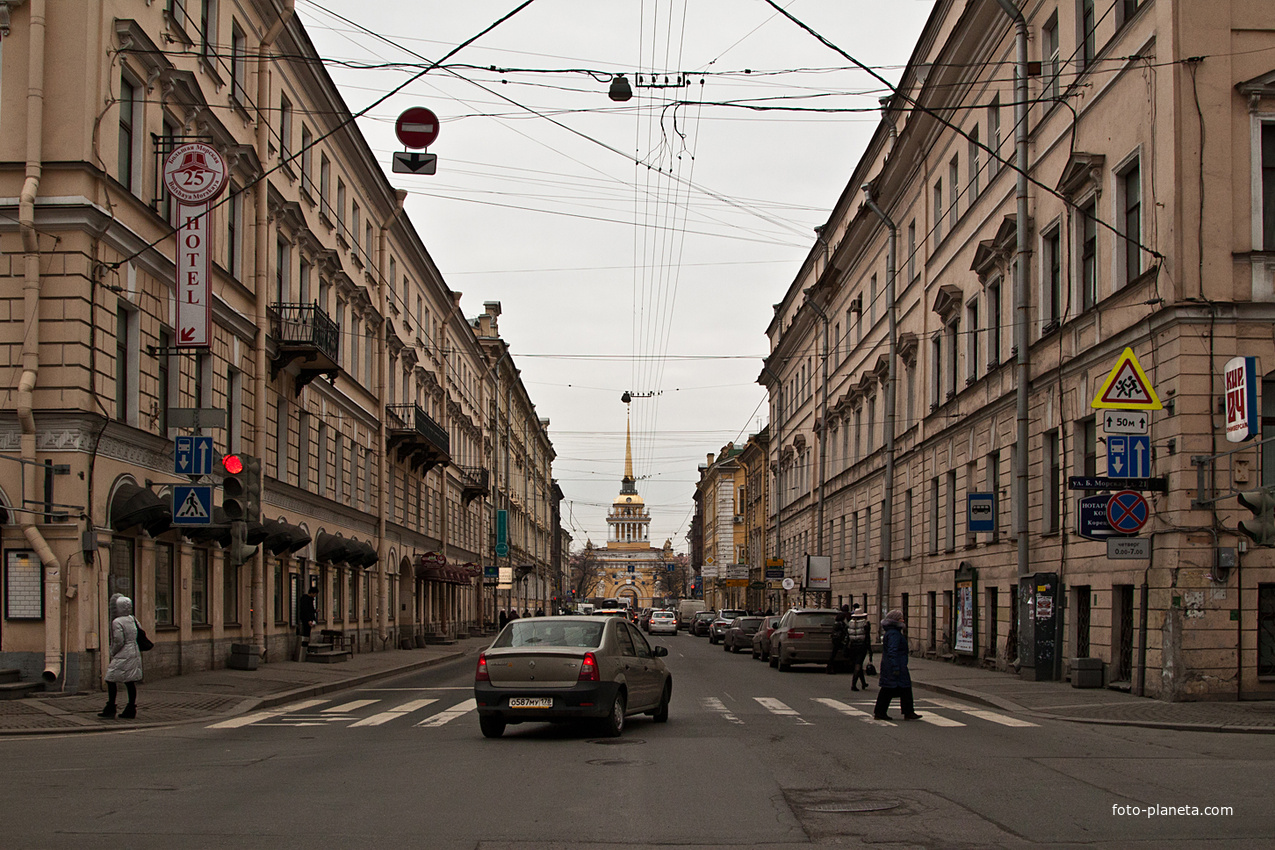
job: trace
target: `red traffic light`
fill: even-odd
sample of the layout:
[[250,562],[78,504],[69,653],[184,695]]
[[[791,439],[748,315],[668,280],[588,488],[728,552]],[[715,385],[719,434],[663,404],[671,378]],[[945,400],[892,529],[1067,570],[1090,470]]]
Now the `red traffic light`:
[[244,468],[244,464],[240,456],[233,454],[229,454],[222,457],[222,464],[227,473],[234,475],[242,472]]

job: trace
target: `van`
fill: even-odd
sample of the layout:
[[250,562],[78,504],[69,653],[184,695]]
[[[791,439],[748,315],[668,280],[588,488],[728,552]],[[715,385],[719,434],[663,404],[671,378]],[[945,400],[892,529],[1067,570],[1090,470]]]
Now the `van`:
[[679,629],[687,629],[691,620],[696,613],[706,610],[706,604],[701,600],[680,600],[677,605],[678,621],[678,625]]

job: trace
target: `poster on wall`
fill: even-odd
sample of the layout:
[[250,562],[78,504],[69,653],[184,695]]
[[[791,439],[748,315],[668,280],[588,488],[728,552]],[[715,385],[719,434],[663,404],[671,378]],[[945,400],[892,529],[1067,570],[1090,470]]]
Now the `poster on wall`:
[[805,591],[828,591],[830,588],[831,556],[825,556],[807,555]]
[[955,651],[965,653],[971,653],[975,652],[974,641],[975,630],[974,621],[974,589],[972,580],[957,581],[956,588],[957,601],[956,612]]

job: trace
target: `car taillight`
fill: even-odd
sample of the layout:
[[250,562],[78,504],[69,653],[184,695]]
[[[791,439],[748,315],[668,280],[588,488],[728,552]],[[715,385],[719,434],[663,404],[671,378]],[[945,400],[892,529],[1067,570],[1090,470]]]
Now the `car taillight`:
[[478,659],[475,680],[478,681],[490,681],[490,678],[485,653],[481,653]]
[[804,638],[805,635],[804,632],[795,631],[791,631],[787,633],[787,637],[795,639],[800,638]]
[[600,681],[599,672],[597,662],[593,653],[589,652],[584,655],[579,672],[578,681],[595,682]]

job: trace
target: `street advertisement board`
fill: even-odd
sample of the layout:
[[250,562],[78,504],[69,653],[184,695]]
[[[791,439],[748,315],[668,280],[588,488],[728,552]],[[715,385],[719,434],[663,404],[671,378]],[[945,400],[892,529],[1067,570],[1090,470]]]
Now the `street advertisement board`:
[[831,557],[827,556],[806,555],[806,578],[804,589],[808,591],[825,591],[830,590]]
[[953,637],[953,647],[956,652],[969,655],[976,655],[978,650],[977,637],[978,623],[977,600],[977,570],[963,561],[954,576],[955,606],[955,619]]
[[1226,422],[1226,439],[1231,442],[1242,442],[1256,436],[1260,428],[1259,415],[1257,408],[1257,359],[1253,357],[1234,357],[1225,364],[1224,375]]

